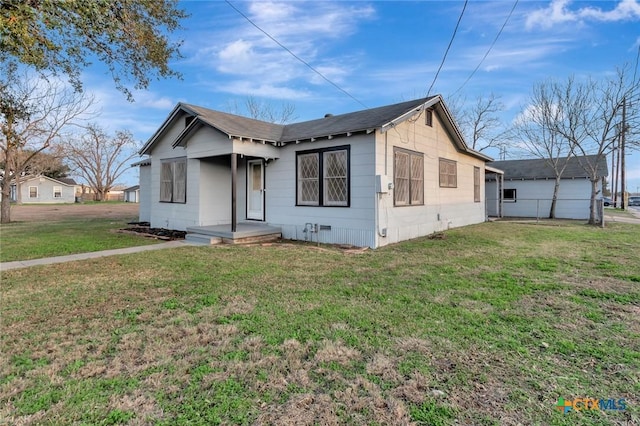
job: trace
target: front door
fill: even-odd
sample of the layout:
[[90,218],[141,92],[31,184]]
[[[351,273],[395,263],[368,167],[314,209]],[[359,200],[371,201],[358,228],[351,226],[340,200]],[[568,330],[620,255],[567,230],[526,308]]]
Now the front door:
[[264,166],[262,160],[249,160],[247,163],[247,218],[255,220],[264,220]]

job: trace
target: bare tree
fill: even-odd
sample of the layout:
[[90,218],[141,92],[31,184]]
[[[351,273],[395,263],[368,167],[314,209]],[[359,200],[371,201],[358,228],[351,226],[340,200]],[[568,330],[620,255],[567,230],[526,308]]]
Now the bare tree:
[[243,107],[240,107],[236,101],[230,103],[228,110],[234,114],[245,116],[258,120],[260,120],[272,123],[283,124],[289,123],[297,118],[295,115],[295,105],[288,103],[282,103],[279,108],[267,102],[258,100],[252,96],[248,96],[245,100]]
[[457,123],[461,129],[468,145],[473,149],[480,152],[491,148],[497,148],[505,143],[505,126],[500,118],[500,114],[505,108],[504,104],[500,101],[500,96],[490,93],[487,97],[479,96],[469,105],[464,98],[453,99],[448,105],[456,118]]
[[[89,109],[93,102],[92,98],[76,91],[56,79],[35,78],[25,73],[21,74],[15,64],[2,61],[0,67],[2,71],[0,79],[0,150],[5,164],[1,186],[2,197],[0,223],[10,223],[10,190],[13,179],[21,176],[26,168],[39,153],[60,141],[64,136],[64,131],[89,114]],[[19,186],[19,178],[15,181]]]
[[[594,225],[597,221],[596,200],[598,193],[598,183],[602,177],[599,173],[598,164],[605,160],[622,130],[620,112],[624,107],[626,99],[638,92],[638,81],[628,79],[628,67],[619,68],[615,76],[601,81],[595,81],[591,77],[577,84],[572,77],[565,83],[553,83],[552,90],[557,93],[556,98],[558,102],[556,106],[559,110],[557,119],[550,123],[551,130],[567,140],[576,156],[579,156],[579,161],[582,167],[589,176],[592,188],[590,200],[590,210],[589,223]],[[637,120],[638,109],[629,112],[628,119]]]
[[86,129],[84,134],[78,137],[70,139],[66,144],[66,157],[74,172],[83,178],[95,192],[99,201],[104,200],[107,194],[127,168],[127,163],[137,155],[135,142],[131,133],[127,131],[117,131],[112,137],[103,129],[92,123]]
[[553,130],[555,123],[562,120],[560,105],[564,103],[562,97],[568,93],[572,93],[573,79],[568,79],[566,91],[558,90],[558,85],[550,80],[535,85],[527,106],[517,117],[511,131],[511,137],[518,141],[520,147],[527,153],[544,160],[554,173],[555,179],[551,205],[548,218],[555,218],[557,199],[562,176],[572,154],[574,150],[573,142]]

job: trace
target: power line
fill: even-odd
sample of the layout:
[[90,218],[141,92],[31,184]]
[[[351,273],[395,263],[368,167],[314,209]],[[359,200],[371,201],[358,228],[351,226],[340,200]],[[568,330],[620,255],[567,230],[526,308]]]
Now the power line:
[[444,55],[439,67],[435,75],[432,83],[427,92],[427,97],[428,97],[436,81],[440,71],[443,66],[448,53],[456,35],[459,25],[463,16],[469,0],[465,0],[464,4],[453,33]]
[[488,56],[506,26],[512,15],[519,1],[520,0],[516,0],[511,10],[489,48],[479,63],[473,71],[465,81],[451,96],[453,96],[457,93],[464,87],[477,71],[482,64]]
[[226,0],[226,3],[249,22],[253,26],[264,34],[279,46],[287,52],[296,59],[302,63],[327,82],[346,95],[361,105],[365,108],[369,108],[367,106],[335,83],[327,78],[319,71],[312,66],[307,62],[298,56],[285,46],[268,33],[255,23],[247,16],[233,5],[229,0]]

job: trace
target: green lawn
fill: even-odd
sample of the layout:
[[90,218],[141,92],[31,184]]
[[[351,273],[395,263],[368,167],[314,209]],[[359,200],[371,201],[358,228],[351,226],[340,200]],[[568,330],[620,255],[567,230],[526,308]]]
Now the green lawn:
[[[288,243],[259,246],[186,247],[4,272],[2,277],[1,298],[0,416],[10,424],[157,424],[162,425],[283,424],[562,425],[640,424],[640,226],[615,223],[605,229],[564,222],[541,225],[495,222],[448,231],[443,239],[420,239],[357,255],[330,248]],[[564,414],[555,408],[559,398],[625,399],[626,411],[576,411]]]
[[145,238],[135,235],[117,233],[113,231],[126,227],[127,220],[111,219],[84,219],[74,218],[60,221],[16,222],[0,225],[0,234],[2,241],[0,245],[0,262],[34,259],[48,257],[120,248],[158,243],[157,240]]

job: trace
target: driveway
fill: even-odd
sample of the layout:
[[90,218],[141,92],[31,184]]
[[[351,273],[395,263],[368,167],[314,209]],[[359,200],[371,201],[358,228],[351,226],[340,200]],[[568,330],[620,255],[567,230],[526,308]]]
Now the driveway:
[[616,214],[608,214],[607,210],[605,210],[605,224],[608,222],[616,222],[625,223],[640,224],[640,207],[634,206],[630,206],[626,209],[632,216],[624,216]]

